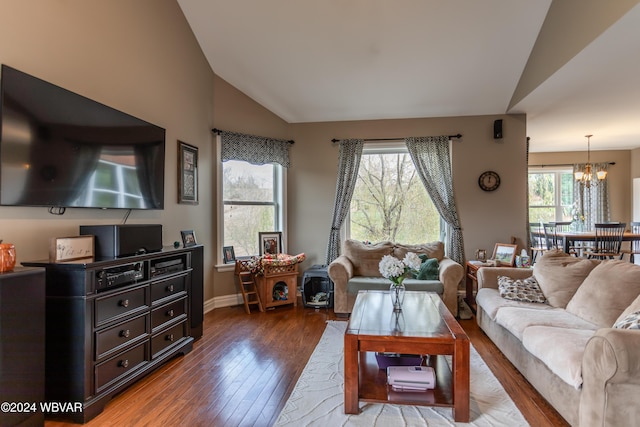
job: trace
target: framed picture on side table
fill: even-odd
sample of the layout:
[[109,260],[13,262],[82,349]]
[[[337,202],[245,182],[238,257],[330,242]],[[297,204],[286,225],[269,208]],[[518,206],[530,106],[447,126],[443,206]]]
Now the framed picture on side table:
[[493,258],[496,262],[496,265],[500,265],[509,266],[513,267],[516,255],[517,245],[513,244],[496,243],[492,259]]
[[178,187],[178,203],[185,204],[189,204],[198,205],[198,148],[180,141],[178,141],[179,154],[178,161],[178,174],[179,178]]
[[183,230],[185,231],[181,231],[181,235],[184,247],[188,247],[195,246],[197,243],[194,231],[192,230]]
[[282,232],[259,232],[259,253],[262,257],[262,255],[269,254],[276,255],[283,252],[282,241]]

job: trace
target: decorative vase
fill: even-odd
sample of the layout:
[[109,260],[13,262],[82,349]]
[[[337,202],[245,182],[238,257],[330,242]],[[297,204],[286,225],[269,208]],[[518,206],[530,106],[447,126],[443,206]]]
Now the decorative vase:
[[398,284],[392,283],[390,287],[390,296],[392,301],[393,307],[393,312],[398,312],[402,311],[402,306],[406,289],[404,284],[402,282]]
[[14,245],[9,243],[1,243],[2,241],[0,239],[0,272],[8,272],[13,270],[16,262],[16,253]]

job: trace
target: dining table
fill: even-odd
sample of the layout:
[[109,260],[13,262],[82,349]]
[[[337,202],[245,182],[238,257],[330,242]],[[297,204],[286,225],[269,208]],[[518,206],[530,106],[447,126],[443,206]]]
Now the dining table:
[[[596,236],[595,231],[570,231],[568,232],[557,232],[556,237],[562,241],[563,250],[567,253],[569,253],[571,247],[575,247],[577,242],[594,242]],[[627,231],[623,233],[622,241],[627,241],[631,242],[640,240],[640,234]]]

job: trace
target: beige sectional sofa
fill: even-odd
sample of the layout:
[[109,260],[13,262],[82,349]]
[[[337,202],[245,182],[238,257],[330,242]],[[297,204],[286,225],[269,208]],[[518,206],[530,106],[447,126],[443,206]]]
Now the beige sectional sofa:
[[[572,425],[584,427],[595,426],[625,426],[636,425],[640,419],[640,405],[637,398],[640,394],[640,329],[624,329],[623,319],[632,320],[638,328],[636,312],[640,312],[640,267],[625,261],[599,261],[573,257],[559,251],[551,251],[542,256],[532,269],[502,268],[483,268],[478,271],[477,322],[503,353],[552,406]],[[542,303],[516,301],[502,297],[498,289],[499,275],[521,280],[533,275],[547,301]]]
[[440,294],[445,304],[452,314],[457,315],[458,305],[457,296],[458,286],[464,275],[464,270],[462,266],[444,255],[444,246],[442,242],[435,242],[417,245],[407,245],[388,241],[372,244],[368,244],[355,240],[346,240],[342,246],[342,254],[331,263],[328,268],[328,274],[334,284],[334,312],[339,315],[348,315],[353,308],[358,291],[375,289],[388,290],[390,285],[390,281],[382,277],[379,271],[379,263],[384,255],[391,255],[402,260],[408,251],[420,254],[425,254],[430,258],[437,258],[439,265],[438,280],[422,280],[408,279],[404,280],[407,290],[420,290],[436,292]]

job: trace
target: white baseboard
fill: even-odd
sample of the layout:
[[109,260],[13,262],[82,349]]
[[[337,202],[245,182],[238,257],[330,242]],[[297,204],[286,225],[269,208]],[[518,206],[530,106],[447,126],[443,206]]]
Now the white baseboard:
[[204,302],[204,314],[217,308],[239,305],[243,304],[242,294],[233,294],[215,297]]

